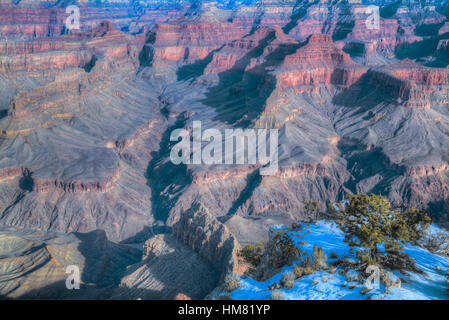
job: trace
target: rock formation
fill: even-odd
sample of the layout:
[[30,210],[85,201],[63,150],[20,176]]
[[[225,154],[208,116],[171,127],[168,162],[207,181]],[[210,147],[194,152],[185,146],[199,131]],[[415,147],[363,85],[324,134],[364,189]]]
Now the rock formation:
[[[43,234],[42,232],[22,231],[12,228],[1,228],[0,233],[0,270],[1,274],[0,289],[0,297],[9,298],[44,299],[70,299],[107,297],[109,288],[117,284],[127,265],[137,262],[140,256],[139,250],[110,242],[103,231],[94,231],[83,234],[76,233],[64,234]],[[69,274],[73,273],[71,266],[75,266],[79,269],[80,279],[80,290],[68,290],[66,286],[66,280]]]

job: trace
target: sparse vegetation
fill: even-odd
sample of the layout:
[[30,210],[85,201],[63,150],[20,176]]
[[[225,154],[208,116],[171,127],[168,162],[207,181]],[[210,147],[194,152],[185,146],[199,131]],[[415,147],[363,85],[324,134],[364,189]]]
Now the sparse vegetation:
[[269,242],[267,244],[259,266],[256,271],[256,277],[260,279],[264,279],[274,274],[278,270],[284,266],[289,265],[300,257],[300,253],[293,240],[289,234],[285,231],[278,231],[271,235]]
[[295,265],[294,270],[295,271],[293,271],[296,277],[298,278],[309,275],[315,271],[312,267],[308,266],[302,267],[298,265]]
[[300,257],[300,253],[293,240],[287,232],[283,230],[275,230],[271,236],[267,244],[259,243],[255,245],[249,244],[242,249],[239,254],[245,261],[248,265],[247,274],[248,274],[257,279],[264,279],[274,274],[278,270],[286,265],[289,265]]
[[334,252],[332,252],[329,254],[329,258],[332,259],[338,259],[339,256]]
[[303,210],[304,214],[306,217],[311,219],[314,220],[318,219],[321,215],[321,213],[319,209],[319,204],[317,201],[311,200],[303,200],[304,209]]
[[382,283],[384,284],[385,288],[385,289],[388,293],[390,291],[389,288],[393,287],[397,288],[401,288],[401,281],[400,279],[396,277],[395,279],[394,275],[390,272],[388,272],[382,271],[380,275]]
[[292,272],[287,272],[283,274],[281,279],[281,283],[286,289],[290,289],[294,286],[295,274]]
[[371,291],[371,289],[367,287],[364,287],[361,291],[360,293],[363,295],[364,295]]
[[308,256],[301,259],[301,262],[302,268],[298,267],[298,273],[302,272],[307,271],[306,273],[309,274],[315,271],[322,270],[328,270],[329,268],[326,262],[327,261],[327,257],[324,253],[323,249],[314,245],[313,248],[313,252],[311,256]]
[[346,273],[346,278],[347,282],[358,282],[360,280],[360,276],[359,273],[354,270],[351,270]]
[[[391,208],[390,203],[386,197],[374,195],[358,195],[351,195],[348,202],[337,204],[338,209],[336,213],[338,217],[337,222],[345,233],[345,240],[351,247],[362,248],[357,251],[357,256],[362,263],[371,264],[377,264],[381,255],[388,254],[388,252],[401,252],[405,243],[416,243],[425,233],[427,228],[430,226],[431,220],[425,211],[420,209],[412,208],[402,212]],[[379,245],[383,244],[385,249],[383,253],[379,251]]]
[[272,290],[270,297],[271,300],[285,300],[284,297],[284,295],[282,291],[275,289],[276,290]]
[[[295,280],[321,270],[326,270],[331,274],[346,274],[347,286],[351,290],[367,278],[366,265],[376,265],[380,268],[381,280],[389,293],[391,287],[400,287],[402,281],[395,278],[389,279],[389,273],[385,269],[405,271],[422,272],[416,266],[416,262],[403,251],[404,246],[409,243],[426,247],[431,251],[437,250],[442,251],[447,250],[448,241],[438,239],[434,236],[423,238],[431,222],[426,211],[414,208],[399,210],[392,208],[386,197],[374,195],[352,195],[348,201],[337,204],[337,209],[332,216],[345,235],[344,240],[350,247],[349,256],[340,256],[334,252],[330,252],[329,256],[331,260],[328,266],[328,258],[324,252],[323,248],[314,244],[312,253],[307,255],[300,250],[302,244],[307,245],[306,241],[297,243],[305,237],[304,233],[313,232],[300,224],[295,224],[291,227],[296,230],[301,229],[302,235],[296,235],[297,239],[293,240],[292,236],[286,229],[272,230],[269,241],[265,246],[261,243],[248,245],[242,249],[240,253],[250,265],[254,267],[253,277],[260,280],[266,279],[272,276],[283,267],[298,259],[292,271],[283,274],[279,283],[269,289],[273,290],[271,294],[272,299],[283,299],[283,295],[279,288],[291,289],[294,285]],[[320,275],[312,279],[312,284],[325,283],[334,278],[330,275],[327,277]],[[318,204],[308,201],[306,210],[317,210]],[[369,289],[363,289],[362,294],[368,293]]]
[[251,244],[246,245],[244,248],[243,247],[239,254],[243,257],[245,261],[248,265],[249,272],[251,273],[260,265],[264,252],[264,247],[262,242],[259,243],[255,245]]
[[284,231],[279,231],[272,237],[268,244],[267,249],[267,253],[271,258],[272,264],[274,268],[279,268],[289,264],[293,261],[297,259],[299,255],[299,251],[290,235]]
[[231,292],[237,289],[241,286],[239,282],[240,280],[238,275],[233,274],[229,274],[225,277],[224,286],[224,290],[227,292]]
[[439,231],[422,239],[419,243],[422,246],[431,252],[435,254],[441,255],[444,256],[449,256],[449,235],[447,232]]
[[312,259],[313,267],[317,270],[327,270],[328,268],[326,261],[327,261],[327,257],[324,253],[323,249],[320,247],[315,246],[317,245],[313,245],[313,250]]

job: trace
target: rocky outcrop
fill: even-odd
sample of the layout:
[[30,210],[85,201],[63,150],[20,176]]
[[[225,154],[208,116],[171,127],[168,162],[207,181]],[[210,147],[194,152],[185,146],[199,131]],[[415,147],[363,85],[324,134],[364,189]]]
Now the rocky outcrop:
[[145,242],[142,261],[129,267],[126,273],[122,279],[119,287],[113,295],[112,299],[175,299],[179,298],[179,291],[184,292],[186,296],[196,299],[203,299],[210,291],[214,289],[218,282],[217,272],[215,268],[216,264],[205,261],[202,257],[171,234],[161,234],[153,237]]
[[26,40],[22,40],[15,42],[7,42],[0,44],[0,72],[7,73],[24,71],[29,72],[33,71],[64,70],[71,68],[85,68],[93,59],[97,59],[101,56],[105,57],[110,61],[119,61],[129,57],[137,58],[138,52],[140,48],[142,39],[135,37],[128,36],[114,28],[110,21],[104,21],[91,31],[77,34],[51,38],[42,38]]
[[205,184],[214,182],[219,181],[223,181],[227,179],[236,179],[240,178],[245,177],[258,169],[254,166],[250,166],[249,168],[238,168],[220,171],[193,171],[189,173],[192,178],[192,183],[199,184]]
[[151,53],[153,63],[163,65],[172,62],[192,63],[198,60],[204,59],[212,51],[219,48],[225,43],[242,37],[246,34],[240,29],[238,25],[228,22],[213,11],[212,12],[176,23],[161,23],[156,25],[149,37],[149,44],[152,48]]
[[0,180],[10,179],[15,177],[22,176],[23,172],[24,174],[24,169],[19,167],[8,167],[0,169]]
[[424,177],[432,175],[440,175],[444,173],[449,171],[449,166],[446,162],[442,164],[434,166],[416,166],[407,168],[406,174],[410,176],[413,177]]
[[223,281],[226,275],[230,273],[236,273],[241,274],[244,270],[244,266],[238,255],[240,246],[235,238],[230,232],[227,227],[215,219],[202,204],[196,203],[189,210],[185,212],[180,216],[178,221],[174,221],[173,226],[173,234],[189,247],[200,255],[204,259],[215,265],[217,269],[220,281]]
[[49,192],[55,188],[60,189],[67,193],[97,192],[101,192],[102,193],[110,191],[114,187],[114,183],[119,179],[121,172],[119,165],[110,175],[105,181],[62,181],[47,179],[32,178],[32,191],[39,193]]
[[[157,94],[143,81],[136,78],[139,49],[143,38],[127,35],[117,30],[108,22],[103,22],[91,31],[42,39],[24,39],[19,41],[24,45],[12,45],[10,39],[3,48],[6,59],[29,57],[37,64],[25,64],[1,74],[2,98],[0,104],[7,109],[0,125],[1,152],[0,167],[5,178],[0,179],[0,187],[3,195],[0,200],[1,220],[0,224],[67,232],[74,231],[86,232],[99,228],[104,229],[110,238],[117,241],[133,236],[147,224],[151,223],[151,205],[145,173],[152,151],[156,150],[165,124],[158,110]],[[70,62],[60,64],[38,59],[42,56],[52,59],[60,56]],[[47,204],[50,200],[55,207],[56,217],[49,219]],[[31,213],[33,218],[29,219],[22,215],[24,211]],[[128,221],[118,224],[119,216],[126,217]],[[82,63],[73,57],[85,54]],[[14,199],[21,193],[23,203]],[[132,191],[126,186],[132,185]]]
[[49,65],[50,66],[57,70],[64,70],[71,67],[84,67],[92,58],[92,54],[82,51],[80,52],[56,52],[51,54],[47,53],[28,55],[15,55],[11,57],[0,57],[0,72],[4,73],[8,72],[27,71],[34,71],[47,70]]
[[331,85],[344,86],[349,86],[355,83],[368,69],[352,61],[349,55],[345,53],[334,44],[330,35],[318,34],[309,37],[306,44],[300,48],[293,54],[286,56],[281,69],[278,74],[278,81],[280,86],[286,89],[307,86]]
[[[265,38],[269,36],[274,30],[270,28],[259,28],[252,34],[236,40],[232,41],[216,52],[214,52],[213,57],[211,61],[207,66],[204,73],[206,74],[213,73],[218,73],[223,72],[230,69],[234,67],[236,63],[252,50],[258,47],[260,41]],[[249,69],[254,66],[251,65],[247,67]]]
[[[2,228],[0,232],[0,297],[17,299],[75,299],[81,297],[95,299],[108,297],[111,293],[111,286],[115,286],[128,265],[136,262],[141,254],[138,250],[110,242],[103,231],[96,231],[86,234],[79,234],[75,233],[64,235],[58,234],[48,235],[38,232],[23,231],[12,228]],[[66,280],[69,275],[75,273],[74,269],[66,269],[70,266],[78,268],[80,279],[80,290],[70,290],[66,288]]]
[[433,68],[425,67],[414,62],[409,59],[406,59],[394,64],[386,66],[384,69],[390,71],[392,75],[398,78],[404,79],[408,80],[417,85],[421,85],[429,88],[433,86],[449,85],[449,70],[440,68]]
[[380,90],[385,92],[401,102],[410,107],[417,107],[430,108],[430,94],[442,87],[447,88],[449,84],[449,72],[447,69],[427,68],[417,64],[408,59],[404,59],[403,61],[393,64],[372,72],[372,79],[371,84]]
[[[54,3],[49,3],[43,0],[44,5],[27,1],[16,6],[2,2],[0,5],[0,34],[9,38],[29,38],[53,36],[57,36],[69,32],[65,27],[66,20],[68,16],[65,5],[58,6],[54,6]],[[108,1],[106,5],[89,1],[79,3],[81,16],[81,32],[87,31],[96,28],[103,20],[107,19],[120,28],[124,28],[134,33],[143,33],[156,23],[168,20],[175,20],[183,16],[186,9],[175,3],[167,3],[159,7],[154,7],[139,14],[134,11],[133,7],[126,7],[130,4],[122,1]],[[75,29],[73,33],[78,32]]]

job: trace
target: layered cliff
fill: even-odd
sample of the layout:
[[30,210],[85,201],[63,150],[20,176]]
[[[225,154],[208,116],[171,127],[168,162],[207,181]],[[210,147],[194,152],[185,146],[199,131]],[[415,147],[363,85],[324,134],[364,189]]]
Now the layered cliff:
[[431,94],[436,91],[440,91],[447,92],[449,83],[449,72],[447,69],[435,68],[427,68],[417,64],[408,59],[405,59],[399,62],[374,71],[371,84],[377,88],[386,92],[401,102],[404,101],[409,107],[419,107],[430,108],[431,100]]
[[356,82],[366,71],[367,69],[351,60],[350,56],[339,48],[334,44],[330,35],[316,34],[309,37],[305,45],[301,47],[293,54],[287,56],[281,68],[281,74],[279,74],[279,85],[286,89],[304,86],[337,85],[349,86]]
[[[33,232],[4,227],[0,232],[0,297],[10,299],[67,299],[108,297],[110,293],[110,285],[116,285],[127,265],[137,262],[141,253],[137,250],[110,242],[102,231],[96,231],[86,234],[78,234],[74,233],[65,235],[59,234],[46,235],[38,232]],[[66,286],[66,278],[75,272],[73,266],[79,269],[80,290],[68,290]]]
[[235,273],[242,274],[244,270],[244,264],[238,254],[240,246],[235,238],[230,232],[227,227],[216,220],[203,205],[198,203],[193,205],[190,209],[182,214],[178,221],[175,221],[173,225],[173,234],[203,258],[216,266],[218,273],[218,277],[222,282],[226,275]]
[[[1,141],[0,164],[2,175],[1,189],[5,191],[0,200],[3,214],[1,218],[2,224],[65,231],[90,231],[99,227],[105,230],[113,240],[120,240],[133,236],[153,219],[147,214],[151,207],[150,201],[145,195],[148,191],[145,175],[146,166],[151,159],[151,152],[158,147],[158,140],[164,127],[163,117],[157,110],[159,103],[156,93],[143,81],[133,76],[139,64],[138,55],[142,42],[142,38],[127,35],[117,30],[107,21],[88,32],[42,40],[42,43],[51,44],[47,51],[47,45],[35,47],[39,40],[21,40],[22,45],[3,45],[6,58],[18,61],[25,58],[25,64],[3,70],[1,80],[6,93],[1,103],[7,111],[1,120]],[[47,207],[48,200],[59,208],[52,217],[48,216]],[[22,200],[20,206],[13,205],[18,197]],[[119,215],[129,222],[118,223]],[[23,210],[29,211],[31,217],[22,215]],[[142,111],[141,105],[149,106]],[[63,60],[57,63],[60,56]]]

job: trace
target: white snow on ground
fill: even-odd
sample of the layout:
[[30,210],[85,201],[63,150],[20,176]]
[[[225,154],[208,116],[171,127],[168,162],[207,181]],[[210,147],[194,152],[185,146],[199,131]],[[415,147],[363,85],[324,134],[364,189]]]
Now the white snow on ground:
[[[423,270],[425,274],[408,273],[404,275],[397,271],[392,273],[403,280],[401,288],[390,287],[390,293],[385,293],[382,284],[379,289],[374,289],[365,294],[360,293],[365,285],[357,282],[347,282],[347,275],[337,268],[335,274],[327,271],[318,271],[295,280],[293,288],[287,290],[283,288],[278,290],[282,291],[285,299],[308,300],[325,300],[348,299],[352,300],[371,299],[411,300],[420,299],[449,299],[448,281],[444,274],[449,271],[449,258],[433,254],[420,247],[408,245],[404,250],[415,260],[419,269]],[[320,221],[316,223],[303,223],[299,231],[288,231],[300,250],[311,256],[313,249],[313,245],[323,248],[324,253],[328,256],[328,262],[335,261],[329,258],[331,252],[336,253],[340,258],[344,257],[355,260],[355,256],[347,244],[343,242],[344,234],[333,222]],[[244,300],[253,300],[258,299],[263,300],[270,299],[271,290],[266,288],[280,282],[283,273],[293,271],[294,265],[283,267],[281,272],[266,281],[257,281],[251,278],[241,277],[240,283],[241,287],[230,293],[231,299]],[[437,227],[432,226],[428,232],[436,232]],[[275,227],[281,229],[286,227],[280,226]]]

